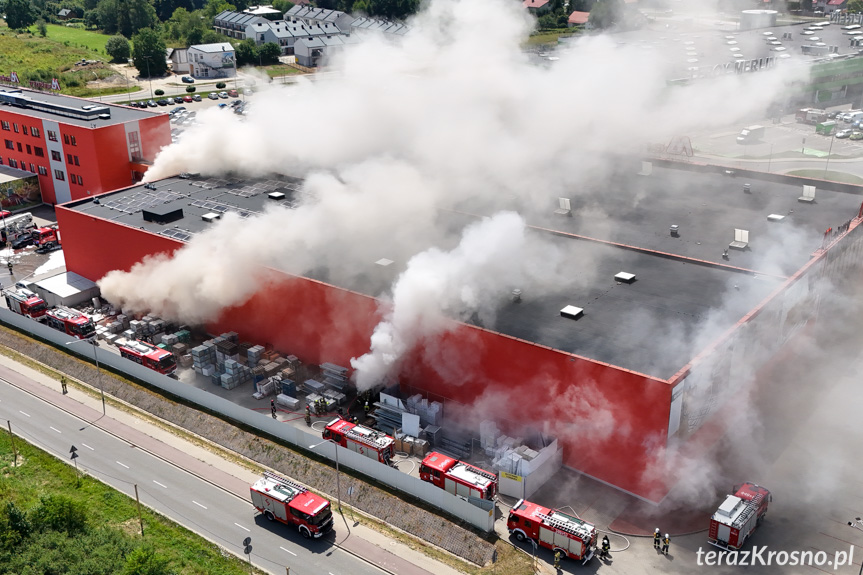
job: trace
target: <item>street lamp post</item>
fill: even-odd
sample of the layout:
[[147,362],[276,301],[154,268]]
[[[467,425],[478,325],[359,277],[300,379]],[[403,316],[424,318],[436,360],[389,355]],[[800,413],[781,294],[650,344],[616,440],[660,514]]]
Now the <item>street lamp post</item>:
[[[102,101],[101,86],[98,86],[99,98],[100,102]],[[95,80],[96,78],[97,83],[99,82],[99,78],[95,71],[90,71],[94,74]]]
[[[860,517],[856,517],[854,521],[848,521],[848,525],[858,530],[863,531],[863,521]],[[861,563],[861,567],[857,575],[863,575],[863,563]]]
[[71,341],[65,342],[64,345],[70,345],[86,341],[88,343],[94,346],[94,356],[97,372],[97,380],[99,385],[103,410],[103,415],[106,415],[106,404],[104,392],[104,388],[102,384],[101,374],[99,364],[97,351],[98,343],[93,339],[77,339]]
[[309,446],[309,449],[313,449],[325,443],[332,443],[334,446],[335,454],[335,458],[337,477],[337,494],[338,508],[340,513],[342,513],[340,494],[340,473],[339,469],[338,448],[338,444],[331,439],[327,439],[316,444]]
[[832,154],[832,146],[835,139],[835,131],[832,137],[831,136],[831,141],[827,157],[827,160],[825,166],[824,175],[823,179],[825,179],[826,180],[829,163],[830,157],[831,152]]
[[772,155],[773,151],[774,143],[771,143],[769,160],[768,161],[768,173],[770,173],[770,168],[772,161]]

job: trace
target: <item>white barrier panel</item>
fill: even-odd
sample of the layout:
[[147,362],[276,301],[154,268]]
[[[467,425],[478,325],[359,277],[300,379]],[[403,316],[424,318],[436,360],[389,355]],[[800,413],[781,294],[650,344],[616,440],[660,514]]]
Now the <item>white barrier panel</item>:
[[[0,307],[0,322],[7,324],[68,349],[72,352],[91,359],[98,355],[99,364],[108,366],[184,400],[280,439],[306,450],[312,445],[323,441],[321,436],[309,434],[303,430],[272,419],[269,414],[265,415],[239,406],[224,398],[158,373],[109,351],[102,350],[81,340],[77,340],[67,345],[74,337]],[[474,506],[468,502],[426,482],[347,449],[339,447],[339,464],[350,468],[421,500],[458,518],[486,532],[493,531],[494,509],[487,511]],[[329,459],[335,461],[334,443],[328,442],[312,450]],[[100,387],[98,381],[88,383]]]

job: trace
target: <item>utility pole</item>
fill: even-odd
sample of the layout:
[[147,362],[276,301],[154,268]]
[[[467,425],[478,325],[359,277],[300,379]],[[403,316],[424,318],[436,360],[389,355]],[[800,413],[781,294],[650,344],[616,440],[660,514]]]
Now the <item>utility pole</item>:
[[17,449],[15,445],[14,436],[11,429],[11,421],[7,420],[8,429],[10,436],[11,445],[13,450],[14,458],[13,463],[13,467],[17,467]]
[[144,537],[144,529],[141,511],[140,501],[138,493],[138,488],[137,484],[134,484],[135,495],[136,499],[137,507],[142,538]]

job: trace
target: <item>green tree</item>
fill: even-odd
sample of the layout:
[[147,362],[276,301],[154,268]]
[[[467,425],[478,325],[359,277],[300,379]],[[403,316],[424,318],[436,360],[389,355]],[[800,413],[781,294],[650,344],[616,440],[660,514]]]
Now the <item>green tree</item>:
[[165,94],[164,90],[160,89],[156,89],[154,92],[155,96],[161,96]]
[[233,4],[228,3],[227,0],[207,0],[207,1],[203,9],[205,19],[206,19],[211,23],[215,16],[224,11],[229,10],[233,11],[238,8]]
[[558,18],[553,14],[546,14],[539,17],[538,21],[538,25],[539,29],[544,30],[549,30],[558,28],[557,24]]
[[118,5],[117,0],[100,0],[95,9],[96,19],[98,23],[98,27],[106,34],[115,34],[119,31],[118,22]]
[[98,28],[100,24],[98,11],[94,9],[85,11],[83,19],[86,28]]
[[189,94],[191,94],[195,92],[196,91],[196,87],[194,86],[189,86],[184,90]]
[[132,55],[134,65],[142,77],[159,77],[164,75],[167,70],[166,57],[166,47],[165,43],[156,31],[151,28],[146,28],[139,31],[133,38],[133,51]]
[[243,40],[235,45],[236,58],[237,66],[253,65],[258,63],[258,50],[254,40],[248,38]]
[[590,11],[589,20],[590,24],[595,27],[601,29],[609,28],[620,22],[622,18],[623,8],[620,0],[598,0]]
[[127,557],[121,575],[168,575],[169,571],[169,562],[167,558],[159,554],[150,545],[146,545],[133,550]]
[[849,0],[847,7],[848,12],[859,13],[863,12],[863,0]]
[[38,531],[45,531],[50,530],[64,532],[70,535],[75,535],[86,531],[88,525],[86,507],[82,500],[76,500],[64,495],[48,495],[41,498],[38,506],[30,512],[29,517],[34,529]]
[[275,0],[271,3],[273,7],[283,14],[293,8],[295,4],[289,0]]
[[219,43],[229,41],[229,38],[222,35],[211,29],[208,29],[203,32],[200,43],[204,44]]
[[0,513],[0,548],[10,550],[12,550],[29,537],[32,531],[32,526],[25,512],[20,509],[12,501],[8,501]]
[[115,63],[126,62],[130,56],[131,52],[131,48],[127,39],[123,36],[117,35],[118,36],[113,36],[107,40],[105,47],[107,53]]
[[222,82],[218,82],[216,85],[216,88],[222,90],[220,89],[224,89],[226,87],[226,83]]
[[259,62],[262,64],[274,64],[279,62],[279,58],[282,54],[281,48],[277,43],[269,42],[262,45],[258,48]]
[[47,26],[45,20],[40,18],[36,23],[37,31],[41,37],[47,37]]
[[24,29],[32,25],[35,21],[36,17],[29,0],[7,0],[5,8],[6,21],[9,28],[14,29]]
[[120,14],[124,15],[128,15],[128,23],[124,24],[126,19],[119,19],[120,33],[128,38],[132,36],[140,30],[154,27],[159,21],[154,6],[147,0],[118,0],[118,4],[120,8]]
[[[403,19],[416,13],[419,7],[419,0],[368,0],[367,4],[370,16],[379,16],[390,19]],[[318,0],[319,5],[321,0]]]

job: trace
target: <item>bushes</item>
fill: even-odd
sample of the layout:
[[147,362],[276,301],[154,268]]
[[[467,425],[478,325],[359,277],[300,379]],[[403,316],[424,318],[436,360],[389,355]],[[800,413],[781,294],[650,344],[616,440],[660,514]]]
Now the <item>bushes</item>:
[[165,94],[164,90],[158,89],[156,89],[154,93],[157,96],[161,96]]
[[196,91],[196,87],[194,86],[189,86],[184,90],[188,93],[191,94],[195,92]]
[[226,83],[222,82],[218,82],[216,85],[216,88],[221,90],[222,89],[226,88]]
[[111,56],[111,61],[117,63],[125,62],[129,59],[131,52],[130,44],[125,37],[117,35],[109,38],[105,46],[106,53]]

